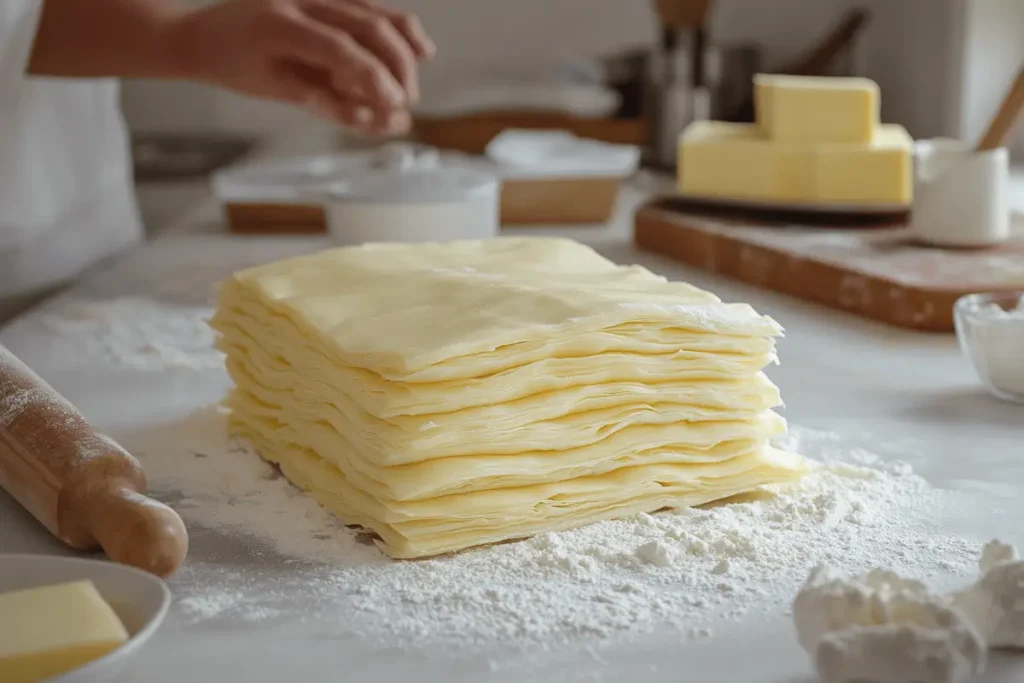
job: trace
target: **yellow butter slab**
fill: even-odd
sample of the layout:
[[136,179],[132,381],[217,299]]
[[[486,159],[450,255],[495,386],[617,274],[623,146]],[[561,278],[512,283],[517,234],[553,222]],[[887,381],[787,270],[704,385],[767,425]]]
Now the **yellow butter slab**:
[[880,126],[870,145],[823,145],[818,148],[815,166],[815,200],[824,203],[847,204],[871,203],[909,205],[912,199],[913,187],[912,138],[902,126],[888,124]]
[[74,582],[0,594],[0,681],[7,683],[34,683],[71,671],[116,649],[128,639],[128,634],[115,612],[103,599],[90,581]]
[[781,142],[870,143],[879,125],[880,97],[878,85],[869,79],[863,78],[817,77],[760,74],[755,77],[755,104],[758,126],[769,139]]
[[712,198],[796,202],[809,200],[814,194],[814,152],[810,147],[778,144],[765,139],[756,125],[706,121],[692,124],[683,134],[678,165],[682,193]]
[[780,142],[766,138],[757,125],[705,121],[691,124],[681,136],[678,167],[680,191],[686,195],[727,200],[760,201],[771,203],[858,205],[909,205],[912,199],[912,137],[899,125],[881,125],[870,143],[865,144]]

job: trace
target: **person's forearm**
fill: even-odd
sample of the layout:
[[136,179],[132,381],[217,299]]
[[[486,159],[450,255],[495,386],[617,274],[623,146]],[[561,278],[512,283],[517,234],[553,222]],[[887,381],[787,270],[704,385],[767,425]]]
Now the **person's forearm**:
[[77,77],[129,77],[172,78],[182,76],[170,42],[170,28],[187,10],[179,0],[45,0],[28,70],[30,74],[44,76]]
[[434,47],[416,17],[380,6],[373,0],[224,0],[196,9],[184,0],[32,0],[43,3],[41,18],[26,73],[33,76],[170,78],[197,81],[252,96],[292,103],[347,126],[378,134],[402,133],[410,126],[409,106],[415,103],[418,92],[418,63],[434,53]]

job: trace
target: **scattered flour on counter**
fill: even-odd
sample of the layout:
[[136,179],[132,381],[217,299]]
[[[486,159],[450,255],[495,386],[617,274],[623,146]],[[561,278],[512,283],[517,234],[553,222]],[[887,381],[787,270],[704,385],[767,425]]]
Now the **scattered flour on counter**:
[[684,638],[703,638],[720,619],[734,620],[753,611],[784,611],[811,568],[822,563],[852,575],[879,565],[916,578],[972,574],[979,543],[942,533],[940,515],[955,514],[961,494],[932,488],[905,464],[885,461],[868,452],[842,448],[833,434],[793,428],[784,446],[820,461],[799,488],[776,489],[717,506],[640,516],[431,559],[393,562],[379,552],[368,533],[345,527],[242,444],[228,442],[224,414],[210,407],[162,430],[118,437],[145,465],[153,491],[178,508],[193,529],[194,553],[175,581],[183,616],[195,622],[219,619],[258,620],[294,616],[322,621],[333,637],[375,638],[387,643],[482,646],[499,641],[539,645],[673,628]]
[[196,370],[223,368],[223,355],[213,347],[215,335],[206,322],[213,312],[208,306],[173,305],[146,298],[123,297],[114,299],[93,301],[85,300],[63,302],[39,316],[42,323],[77,354],[100,359],[111,365],[139,370],[156,371],[171,368],[184,368]]
[[197,596],[187,597],[179,601],[178,605],[186,614],[201,619],[209,619],[217,616],[244,600],[244,594],[237,592],[222,592]]
[[216,283],[230,276],[231,270],[221,260],[213,264],[192,264],[162,271],[150,279],[159,298],[186,304],[205,305],[214,306],[218,289]]

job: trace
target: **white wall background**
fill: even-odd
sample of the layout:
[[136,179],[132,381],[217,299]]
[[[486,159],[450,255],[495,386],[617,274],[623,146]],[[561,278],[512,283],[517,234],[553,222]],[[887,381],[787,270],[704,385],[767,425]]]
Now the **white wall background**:
[[953,0],[846,0],[845,5],[866,7],[874,18],[867,32],[864,45],[864,74],[878,82],[882,93],[883,120],[905,125],[915,137],[921,138],[952,134],[948,101],[954,96],[950,74],[954,71],[959,55],[949,47],[954,40],[956,19]]
[[[905,124],[915,136],[971,134],[984,125],[1000,96],[991,92],[993,63],[1007,64],[1016,50],[1024,51],[1024,0],[719,0],[713,16],[712,33],[716,42],[753,41],[763,44],[767,66],[777,65],[800,53],[826,32],[853,6],[867,7],[874,16],[864,38],[862,60],[865,73],[882,86],[884,119]],[[500,70],[538,70],[574,57],[597,55],[654,40],[656,29],[650,1],[630,0],[391,0],[391,5],[417,13],[439,45],[438,57],[423,73],[425,91],[468,74]],[[124,85],[124,106],[129,123],[138,130],[224,130],[263,133],[306,120],[304,113],[280,105],[255,101],[191,84],[135,81]],[[960,87],[976,103],[966,109],[960,106]],[[968,41],[958,44],[959,26],[968,22]],[[960,49],[973,60],[969,67],[961,68]],[[212,0],[190,0],[196,5]]]
[[[467,75],[496,70],[538,70],[572,57],[599,55],[655,40],[656,24],[650,1],[639,0],[391,0],[391,6],[417,13],[439,46],[438,57],[422,72],[424,90]],[[132,81],[124,85],[124,107],[129,123],[138,129],[223,129],[259,132],[303,120],[304,114],[270,103],[256,102],[194,84]],[[843,0],[720,0],[714,15],[713,33],[718,41],[753,40],[764,44],[767,62],[774,64],[796,55],[837,21]],[[214,0],[190,0],[195,5],[208,4]]]
[[[959,0],[957,9],[964,27],[963,53],[964,57],[958,76],[962,93],[958,108],[954,110],[955,124],[959,136],[972,141],[980,138],[1020,69],[1024,64],[1024,0]],[[1012,144],[1024,153],[1024,118],[1020,118],[1015,126]]]

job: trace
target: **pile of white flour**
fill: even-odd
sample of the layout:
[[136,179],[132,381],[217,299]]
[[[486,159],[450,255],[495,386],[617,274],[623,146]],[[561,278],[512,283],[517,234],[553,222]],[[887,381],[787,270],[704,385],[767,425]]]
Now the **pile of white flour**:
[[54,343],[66,345],[69,354],[79,358],[135,370],[156,371],[172,368],[199,370],[222,369],[224,364],[223,355],[214,348],[214,333],[206,322],[213,312],[207,305],[174,305],[139,297],[123,297],[114,299],[93,301],[89,300],[60,302],[39,317],[42,323],[53,334]]
[[449,644],[461,647],[502,642],[546,644],[673,628],[684,637],[706,636],[720,619],[735,619],[752,611],[784,611],[811,567],[822,562],[852,575],[880,565],[913,577],[971,576],[980,543],[942,533],[938,516],[955,513],[959,494],[933,489],[907,465],[839,446],[835,435],[794,428],[785,446],[821,462],[801,486],[721,506],[641,516],[439,558],[416,561],[391,561],[376,549],[369,534],[346,528],[243,445],[228,443],[224,414],[211,407],[161,431],[117,436],[144,463],[154,492],[177,507],[192,528],[194,553],[177,579],[178,608],[193,622],[223,619],[255,621],[296,618],[321,620],[334,636],[368,637],[386,643]]

